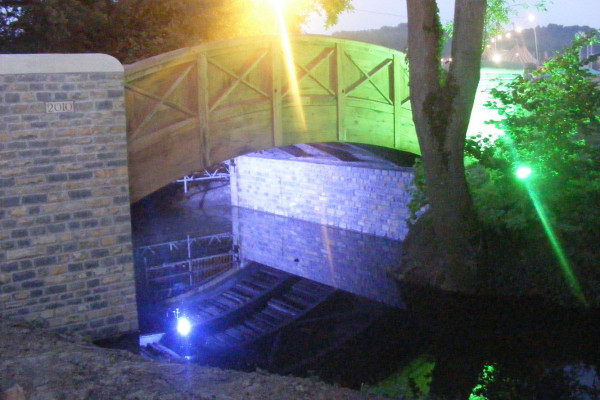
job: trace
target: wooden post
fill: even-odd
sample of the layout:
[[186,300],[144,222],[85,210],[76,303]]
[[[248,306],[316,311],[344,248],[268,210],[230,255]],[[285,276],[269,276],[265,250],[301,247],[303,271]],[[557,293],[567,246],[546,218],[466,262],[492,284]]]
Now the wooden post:
[[343,72],[343,58],[345,53],[345,49],[342,43],[336,43],[335,47],[336,51],[336,63],[335,68],[336,72],[335,76],[336,80],[335,82],[336,98],[337,124],[337,137],[338,141],[346,141],[347,139],[346,135],[345,120],[346,108],[345,110],[346,102],[345,87],[346,85]]

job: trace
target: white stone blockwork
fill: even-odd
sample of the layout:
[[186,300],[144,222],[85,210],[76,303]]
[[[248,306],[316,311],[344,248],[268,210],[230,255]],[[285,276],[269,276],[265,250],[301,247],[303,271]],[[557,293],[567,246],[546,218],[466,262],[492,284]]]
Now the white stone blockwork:
[[409,214],[408,204],[411,198],[409,190],[413,180],[412,168],[400,167],[385,161],[374,162],[372,158],[359,159],[351,162],[331,161],[316,152],[314,157],[284,157],[282,151],[276,149],[236,158],[231,176],[232,204],[241,207],[382,237],[398,240],[403,240],[408,230],[407,221]]
[[92,72],[123,72],[124,68],[118,60],[111,56],[103,54],[0,54],[0,75],[25,74],[79,73]]

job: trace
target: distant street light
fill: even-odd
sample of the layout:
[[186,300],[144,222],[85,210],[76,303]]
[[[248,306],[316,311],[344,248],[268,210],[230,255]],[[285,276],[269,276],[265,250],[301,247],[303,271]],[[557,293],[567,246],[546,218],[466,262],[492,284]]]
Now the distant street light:
[[[533,29],[534,34],[535,48],[536,60],[539,66],[540,62],[538,48],[538,43],[536,29],[535,23]],[[528,19],[530,22],[534,23],[535,21],[536,18],[535,17],[533,14],[529,14]]]

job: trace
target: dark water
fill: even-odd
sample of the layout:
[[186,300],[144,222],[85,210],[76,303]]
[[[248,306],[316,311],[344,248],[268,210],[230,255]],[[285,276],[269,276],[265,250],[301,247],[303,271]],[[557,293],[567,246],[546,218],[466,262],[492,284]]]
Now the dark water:
[[596,373],[600,364],[600,314],[596,311],[565,309],[539,299],[525,298],[479,298],[471,296],[460,296],[419,289],[405,289],[407,311],[420,331],[424,332],[427,342],[425,347],[435,362],[432,375],[431,391],[448,398],[468,398],[486,365],[493,368],[493,376],[487,388],[489,399],[600,399],[600,381]]
[[[500,298],[461,296],[416,288],[400,287],[383,273],[391,264],[401,248],[401,243],[283,218],[227,208],[195,210],[192,195],[186,209],[174,208],[158,201],[142,205],[134,214],[138,220],[134,233],[140,242],[160,241],[201,225],[210,230],[230,226],[242,248],[242,253],[262,260],[256,260],[315,281],[340,288],[332,298],[298,321],[234,354],[223,354],[202,361],[207,364],[250,371],[257,367],[277,372],[308,376],[315,375],[327,381],[350,387],[372,386],[396,372],[401,372],[400,384],[394,391],[417,396],[428,391],[444,399],[600,399],[600,380],[597,373],[600,365],[600,313],[596,310],[579,310],[562,308],[535,298]],[[261,246],[273,249],[274,259],[280,259],[280,266],[264,257],[264,252],[244,251],[244,244],[254,250]],[[284,232],[293,232],[283,241],[276,241]],[[301,246],[309,249],[308,254],[297,253]],[[477,386],[482,398],[471,394]],[[400,301],[388,300],[397,295]]]

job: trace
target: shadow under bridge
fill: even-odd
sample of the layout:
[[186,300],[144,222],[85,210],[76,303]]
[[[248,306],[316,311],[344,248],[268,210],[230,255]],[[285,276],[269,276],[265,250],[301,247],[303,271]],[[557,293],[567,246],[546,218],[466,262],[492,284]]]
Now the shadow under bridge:
[[[351,142],[377,145],[420,154],[409,103],[408,70],[403,53],[375,45],[323,36],[298,35],[291,38],[292,56],[296,79],[290,78],[281,39],[275,36],[250,37],[211,43],[166,53],[125,66],[130,192],[132,203],[180,177],[241,155],[269,148],[302,143],[325,142]],[[298,89],[294,96],[294,80]]]

